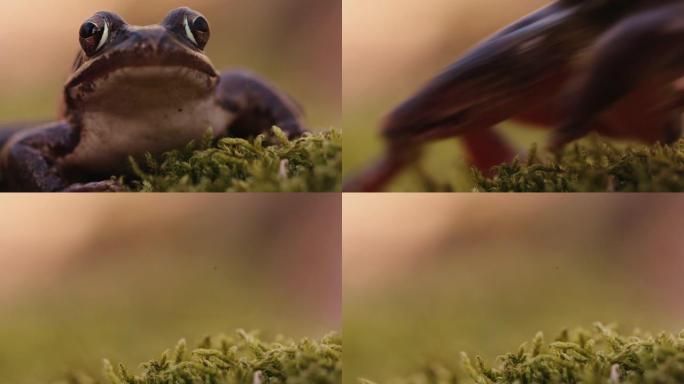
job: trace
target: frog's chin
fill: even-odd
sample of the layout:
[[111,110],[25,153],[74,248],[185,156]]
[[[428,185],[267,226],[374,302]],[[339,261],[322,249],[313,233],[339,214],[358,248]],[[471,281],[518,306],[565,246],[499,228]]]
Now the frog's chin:
[[65,87],[65,95],[68,107],[72,107],[83,100],[105,96],[111,92],[122,93],[131,88],[138,88],[144,93],[145,87],[150,86],[154,89],[166,87],[174,88],[173,83],[177,83],[179,87],[186,87],[190,90],[205,91],[210,90],[218,81],[219,75],[213,66],[203,54],[184,50],[169,50],[163,53],[157,51],[138,54],[130,50],[121,50],[106,54],[81,64],[68,81]]
[[204,97],[213,93],[219,77],[209,75],[205,72],[183,66],[135,66],[119,68],[97,78],[66,88],[66,96],[69,108],[76,109],[86,108],[88,104],[101,104],[111,110],[121,103],[129,107],[138,106],[148,108],[165,107]]

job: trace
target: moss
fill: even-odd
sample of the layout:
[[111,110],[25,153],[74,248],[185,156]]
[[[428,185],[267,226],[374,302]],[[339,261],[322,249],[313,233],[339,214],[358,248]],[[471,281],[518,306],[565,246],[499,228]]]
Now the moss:
[[[115,384],[208,383],[215,384],[331,384],[340,383],[342,374],[342,352],[341,337],[332,334],[317,341],[307,339],[295,341],[278,338],[271,343],[259,339],[255,333],[237,331],[234,335],[206,338],[196,349],[189,351],[184,340],[180,341],[173,351],[167,350],[157,359],[142,364],[141,373],[137,374],[122,364],[115,366],[107,360],[104,361],[104,375],[107,383]],[[75,384],[94,384],[99,382],[84,375],[74,374],[66,381]]]
[[494,192],[595,192],[616,191],[635,192],[684,191],[684,140],[671,145],[635,146],[618,147],[595,138],[583,144],[576,144],[555,157],[550,156],[542,157],[533,146],[526,161],[515,160],[512,164],[494,167],[492,177],[486,177],[474,170],[475,191]]
[[[460,368],[451,369],[438,365],[427,367],[421,372],[409,378],[393,381],[402,384],[491,383],[503,384],[524,383],[675,383],[684,382],[684,331],[678,335],[664,333],[652,335],[636,331],[630,335],[619,334],[613,326],[607,326],[597,323],[591,330],[579,329],[572,331],[564,331],[551,342],[547,342],[541,333],[537,334],[531,342],[523,344],[517,351],[500,356],[496,367],[490,367],[479,357],[472,358],[466,354],[462,354]],[[371,383],[363,379],[361,383]]]
[[[337,191],[341,189],[341,132],[331,131],[308,134],[295,140],[289,140],[281,130],[274,127],[272,138],[261,135],[251,141],[234,138],[224,138],[214,141],[209,135],[201,142],[192,142],[184,149],[167,152],[158,160],[148,155],[143,165],[131,161],[135,178],[127,182],[122,178],[130,191],[155,192],[220,192],[229,191],[234,192],[251,191],[268,192],[285,191],[289,192],[324,191]],[[274,145],[267,145],[267,141],[274,141]]]

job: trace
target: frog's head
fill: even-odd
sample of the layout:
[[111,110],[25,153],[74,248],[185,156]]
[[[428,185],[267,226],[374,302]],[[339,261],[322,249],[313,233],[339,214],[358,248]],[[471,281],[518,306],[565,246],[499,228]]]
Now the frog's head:
[[107,105],[130,107],[133,102],[143,103],[146,108],[154,107],[156,103],[182,103],[183,99],[195,100],[211,93],[218,80],[218,74],[203,50],[210,36],[209,24],[204,16],[188,8],[178,8],[170,12],[161,24],[141,27],[128,25],[121,17],[111,12],[98,12],[82,24],[79,31],[79,39],[82,50],[75,61],[73,72],[65,87],[66,106],[69,111],[86,106],[90,108]]

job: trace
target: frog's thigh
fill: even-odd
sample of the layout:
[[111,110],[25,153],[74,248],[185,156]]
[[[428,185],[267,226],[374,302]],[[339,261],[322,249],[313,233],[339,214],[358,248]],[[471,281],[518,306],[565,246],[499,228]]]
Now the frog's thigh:
[[681,134],[681,124],[680,120],[682,96],[663,87],[664,81],[654,79],[644,83],[636,90],[625,97],[600,116],[600,121],[604,122],[603,126],[604,130],[598,130],[601,134],[612,137],[624,139],[635,139],[646,143],[663,142],[669,143],[678,139]]
[[228,135],[239,137],[248,137],[271,131],[272,126],[276,125],[291,137],[298,137],[306,131],[301,122],[302,112],[294,101],[287,95],[265,80],[247,71],[239,71],[223,72],[217,91],[217,96],[220,106],[230,112],[235,114],[236,118],[229,124]]
[[589,123],[616,103],[633,92],[637,91],[643,79],[655,76],[672,66],[673,57],[671,53],[678,50],[684,37],[684,24],[679,22],[684,14],[684,6],[678,3],[658,6],[648,11],[640,12],[621,21],[613,27],[596,43],[593,56],[579,87],[572,93],[567,104],[569,111],[567,118],[555,135],[551,146],[558,147],[582,135],[586,130]]

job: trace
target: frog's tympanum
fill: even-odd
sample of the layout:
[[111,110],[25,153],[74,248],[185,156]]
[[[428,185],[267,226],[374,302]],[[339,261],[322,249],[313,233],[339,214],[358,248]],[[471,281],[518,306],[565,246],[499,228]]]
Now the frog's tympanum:
[[684,3],[680,0],[559,0],[505,28],[480,44],[430,82],[415,95],[397,107],[383,122],[382,131],[387,149],[384,157],[344,185],[347,191],[372,191],[382,189],[407,165],[417,160],[422,145],[431,141],[457,136],[461,138],[473,164],[485,172],[493,165],[511,161],[517,153],[491,127],[505,120],[514,120],[539,126],[556,127],[549,142],[550,149],[558,149],[591,131],[610,137],[635,140],[647,143],[676,141],[681,134],[680,117],[684,99],[679,79],[684,75],[684,52],[680,49],[684,40]]
[[106,180],[112,175],[123,173],[127,170],[129,157],[139,158],[146,153],[157,155],[165,151],[182,147],[193,139],[202,138],[210,129],[216,137],[226,136],[249,137],[266,132],[276,125],[292,137],[303,134],[299,110],[289,98],[255,75],[240,70],[219,74],[202,51],[210,38],[209,24],[204,16],[188,8],[180,8],[170,12],[161,24],[142,27],[129,25],[119,16],[110,12],[98,12],[79,28],[81,50],[74,64],[73,71],[64,88],[62,119],[53,123],[30,126],[26,124],[11,125],[0,130],[1,160],[4,189],[28,191],[105,191],[119,189],[117,182]]

